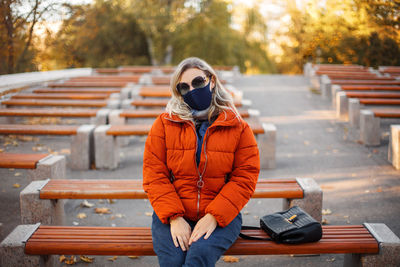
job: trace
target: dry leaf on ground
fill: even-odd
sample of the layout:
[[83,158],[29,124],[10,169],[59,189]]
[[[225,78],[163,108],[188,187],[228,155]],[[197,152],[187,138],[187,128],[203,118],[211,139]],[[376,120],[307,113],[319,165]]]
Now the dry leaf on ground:
[[140,257],[136,256],[128,256],[128,258],[133,259],[138,259]]
[[64,263],[68,265],[72,265],[76,263],[77,261],[75,256],[70,256],[70,258],[68,258],[63,255],[61,257],[60,255],[59,261]]
[[90,203],[86,200],[85,200],[81,203],[81,207],[83,207],[90,208],[94,206],[96,204]]
[[111,258],[106,259],[110,261],[115,261],[118,257],[119,256],[115,256]]
[[148,216],[152,216],[153,213],[151,212],[145,212],[145,215]]
[[19,172],[17,172],[13,175],[16,176],[21,176],[23,174]]
[[67,258],[63,255],[61,255],[59,258],[59,262],[62,262]]
[[239,258],[238,257],[230,256],[224,256],[223,259],[224,262],[231,262],[229,263],[235,262],[239,262]]
[[84,213],[79,213],[76,217],[80,219],[83,219],[87,217],[88,216]]
[[308,146],[310,143],[310,142],[306,140],[305,142],[304,140],[304,145]]
[[101,208],[95,208],[95,212],[99,214],[110,214],[111,212],[109,208],[103,207]]
[[323,225],[325,225],[329,224],[329,223],[327,219],[323,219],[321,223]]
[[89,257],[82,255],[80,257],[81,260],[88,263],[92,263],[94,260],[94,258],[93,257]]
[[0,153],[3,153],[4,151],[5,150],[0,148]]
[[70,152],[71,154],[70,149],[66,148],[62,149],[59,151],[59,152],[63,154],[70,154]]
[[118,201],[111,199],[109,199],[107,200],[109,204],[113,204],[117,202]]
[[12,187],[16,188],[20,188],[21,186],[21,185],[17,183],[12,185],[14,186]]
[[322,211],[322,215],[328,215],[332,214],[332,211],[329,209],[323,209]]

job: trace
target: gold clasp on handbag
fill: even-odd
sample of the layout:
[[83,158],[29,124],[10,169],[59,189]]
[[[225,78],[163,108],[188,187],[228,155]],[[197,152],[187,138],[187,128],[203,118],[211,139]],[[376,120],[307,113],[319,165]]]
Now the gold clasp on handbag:
[[286,220],[290,223],[292,223],[297,219],[297,215],[294,215],[292,216],[288,219]]

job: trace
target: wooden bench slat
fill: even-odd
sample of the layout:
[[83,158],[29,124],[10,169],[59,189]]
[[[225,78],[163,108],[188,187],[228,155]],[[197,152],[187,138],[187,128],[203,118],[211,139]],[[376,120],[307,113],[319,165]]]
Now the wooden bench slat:
[[2,101],[2,104],[10,106],[71,106],[76,107],[102,107],[107,106],[107,101],[103,100],[54,100],[34,99],[12,99],[10,100]]
[[39,135],[76,135],[79,126],[58,125],[22,125],[6,124],[2,124],[0,127],[0,134],[16,134]]
[[[152,247],[151,228],[135,228],[123,227],[119,228],[91,227],[62,227],[40,226],[27,242],[25,248],[25,254],[42,255],[54,254],[59,255],[66,254],[73,255],[155,255]],[[326,226],[323,226],[323,237],[319,242],[295,245],[277,244],[271,241],[246,240],[239,238],[225,254],[232,255],[266,255],[289,254],[352,253],[378,253],[379,249],[377,241],[373,237],[362,225],[355,229],[365,229],[359,234],[347,234],[338,226],[334,229],[338,234],[336,238],[332,238],[331,234],[325,234]],[[253,235],[256,231],[258,236],[268,237],[261,229],[257,231],[253,230],[247,231],[242,232]],[[111,232],[104,234],[103,230],[111,228]],[[56,234],[62,231],[62,235]],[[85,236],[81,236],[84,231]],[[344,230],[349,229],[345,226]],[[91,235],[96,236],[94,239]]]
[[94,82],[72,82],[54,83],[50,83],[49,82],[48,87],[125,87],[127,84],[127,82],[104,82],[98,81]]
[[400,118],[400,109],[388,109],[384,108],[386,109],[371,109],[371,110],[374,114],[376,117],[387,118]]
[[[121,117],[130,118],[152,118],[156,117],[166,111],[164,110],[166,109],[156,109],[140,110],[132,109],[128,109],[122,111],[119,116]],[[250,117],[249,112],[247,109],[238,109],[239,114],[244,118],[246,118]]]
[[[141,180],[77,180],[69,179],[67,180],[60,179],[50,180],[40,191],[40,199],[101,199],[105,198],[116,199],[146,199],[147,195],[143,189]],[[252,197],[255,198],[303,198],[303,191],[295,179],[289,182],[285,178],[280,184],[278,180],[263,179],[259,179],[255,192]]]
[[400,81],[396,81],[394,78],[390,79],[386,79],[387,77],[384,79],[380,79],[380,77],[377,78],[373,80],[359,80],[361,79],[355,80],[345,80],[335,79],[331,79],[331,83],[333,84],[344,85],[400,85]]
[[377,105],[400,105],[400,99],[388,99],[370,98],[359,98],[359,102],[362,104]]
[[396,80],[392,77],[381,77],[377,76],[359,75],[337,75],[329,74],[328,77],[332,80],[340,80],[338,79],[345,80]]
[[105,94],[109,95],[113,93],[118,93],[122,90],[119,88],[106,88],[108,89],[102,88],[75,88],[61,88],[63,89],[57,88],[53,88],[55,89],[37,89],[32,92],[39,94],[62,93],[68,93],[66,94],[73,93],[77,94],[80,93],[100,94]]
[[11,97],[13,99],[66,99],[64,100],[69,99],[71,100],[76,99],[83,99],[92,100],[105,99],[109,97],[109,94],[93,94],[81,93],[77,94],[57,93],[46,94],[42,93],[38,94],[34,93],[25,93],[23,94],[18,94]]
[[[400,98],[400,92],[399,93],[385,92],[345,92],[346,96],[349,98]],[[399,91],[400,91],[400,87],[399,86]]]
[[60,109],[54,108],[49,109],[39,108],[23,108],[25,109],[17,108],[14,109],[10,108],[0,109],[0,116],[33,116],[56,117],[92,117],[96,116],[98,109],[66,109],[64,108]]
[[0,153],[0,167],[3,168],[18,168],[31,169],[35,169],[38,162],[42,159],[48,156],[50,154],[30,154],[8,153]]
[[345,91],[348,90],[373,90],[392,91],[400,91],[400,86],[388,85],[371,85],[365,84],[367,85],[343,85],[342,84],[341,89]]
[[[170,99],[136,99],[131,102],[132,107],[133,106],[139,106],[156,107],[165,107],[167,104],[169,100]],[[242,103],[238,101],[234,101],[236,102],[234,103],[236,107],[241,107],[242,105]]]

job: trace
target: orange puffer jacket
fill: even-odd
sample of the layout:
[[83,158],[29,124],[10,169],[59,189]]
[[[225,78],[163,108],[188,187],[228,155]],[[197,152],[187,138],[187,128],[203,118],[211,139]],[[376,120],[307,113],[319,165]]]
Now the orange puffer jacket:
[[207,130],[204,137],[199,165],[197,167],[196,158],[197,140],[195,128],[193,122],[181,119],[177,116],[166,113],[161,114],[155,121],[147,138],[145,146],[143,168],[143,186],[155,212],[163,223],[167,224],[171,218],[182,216],[190,220],[197,221],[207,213],[211,213],[216,219],[220,227],[225,227],[234,219],[248,201],[254,192],[260,169],[260,162],[257,144],[251,129],[248,124],[239,117],[231,110],[221,112],[217,118]]

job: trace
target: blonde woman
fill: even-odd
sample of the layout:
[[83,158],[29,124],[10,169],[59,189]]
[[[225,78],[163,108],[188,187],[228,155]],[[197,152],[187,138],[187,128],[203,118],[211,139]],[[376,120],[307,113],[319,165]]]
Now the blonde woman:
[[167,106],[167,111],[159,116],[154,123],[145,143],[143,170],[143,186],[154,209],[152,227],[153,246],[158,258],[160,266],[213,266],[224,252],[232,245],[239,235],[242,223],[241,210],[253,194],[259,173],[259,153],[253,133],[247,123],[241,118],[233,104],[232,97],[222,85],[213,69],[203,60],[192,57],[184,60],[179,64],[171,79],[172,96]]

